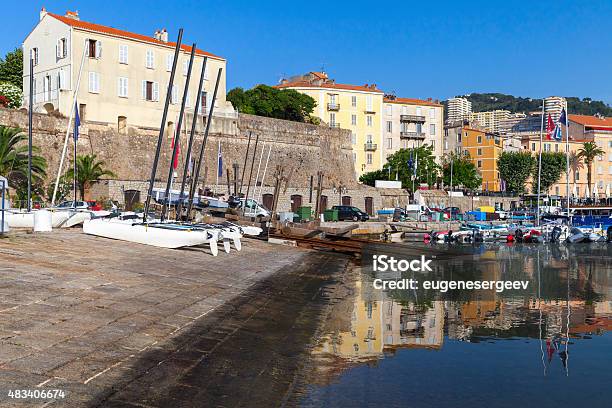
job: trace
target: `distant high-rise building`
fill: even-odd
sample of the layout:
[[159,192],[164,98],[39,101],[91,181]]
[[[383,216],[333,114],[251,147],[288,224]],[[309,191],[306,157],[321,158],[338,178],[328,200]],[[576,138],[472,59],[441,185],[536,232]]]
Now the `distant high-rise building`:
[[560,116],[562,109],[567,109],[567,102],[565,98],[556,96],[552,96],[544,99],[544,108],[546,116],[547,117],[549,113],[552,119],[556,123]]
[[468,116],[472,111],[472,104],[467,98],[459,97],[454,98],[450,98],[448,101],[448,105],[447,118],[448,122],[460,121],[468,117]]
[[506,110],[495,110],[491,111],[470,113],[469,118],[470,122],[477,122],[478,126],[488,131],[493,132],[499,132],[501,123],[510,117],[510,111]]

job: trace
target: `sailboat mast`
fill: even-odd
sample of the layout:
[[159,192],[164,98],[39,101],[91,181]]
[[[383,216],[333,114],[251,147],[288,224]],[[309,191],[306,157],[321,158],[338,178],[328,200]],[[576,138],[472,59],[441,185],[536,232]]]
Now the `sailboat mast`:
[[182,197],[184,193],[188,169],[191,159],[191,153],[198,115],[198,111],[200,107],[202,91],[204,81],[207,62],[208,57],[204,57],[202,67],[200,79],[196,96],[196,100],[194,106],[194,110],[190,135],[189,137],[184,168],[179,196],[179,200],[176,214],[176,218],[178,221],[182,213],[183,203]]
[[245,199],[245,203],[243,207],[243,217],[246,213],[246,209],[250,190],[250,186],[252,178],[254,163],[256,157],[257,145],[258,147],[259,133],[256,137],[256,139],[254,149],[249,177]]
[[568,222],[569,224],[570,210],[570,185],[569,187],[570,179],[569,172],[570,162],[569,158],[570,150],[569,140],[570,134],[569,136],[568,112],[566,108],[565,115],[566,139],[566,188],[567,210]]
[[163,139],[170,100],[171,99],[172,87],[174,80],[181,44],[183,32],[182,27],[179,31],[174,54],[173,63],[167,90],[165,102],[158,138],[155,155],[152,167],[147,194],[144,207],[143,222],[146,222],[148,213],[157,169],[158,165],[161,147]]
[[190,190],[188,207],[187,214],[190,214],[192,209],[195,192],[197,185],[202,162],[205,149],[212,120],[217,93],[223,68],[219,68],[214,89],[209,112],[206,124],[205,132],[200,150],[199,155],[198,161],[196,166],[196,170],[193,177]]
[[542,153],[543,134],[544,122],[545,111],[544,106],[544,99],[542,99],[542,110],[541,125],[540,134],[539,149],[538,172],[538,176],[537,199],[537,208],[536,221],[536,225],[539,225],[540,215],[540,197],[541,191],[540,186],[541,181]]
[[30,212],[31,211],[31,207],[32,171],[32,151],[33,129],[33,95],[34,97],[33,88],[34,84],[33,75],[33,60],[32,55],[30,52],[29,65],[29,91],[28,128],[28,172],[27,195],[27,211]]
[[[173,135],[174,139],[167,180],[161,215],[161,221],[164,221],[166,217],[166,213],[171,203],[170,188],[172,182],[174,170],[174,165],[179,147],[181,130],[187,99],[191,75],[195,55],[196,45],[194,42],[192,46],[185,83],[182,101],[178,120],[177,122],[175,134]],[[180,202],[180,195],[179,200]]]

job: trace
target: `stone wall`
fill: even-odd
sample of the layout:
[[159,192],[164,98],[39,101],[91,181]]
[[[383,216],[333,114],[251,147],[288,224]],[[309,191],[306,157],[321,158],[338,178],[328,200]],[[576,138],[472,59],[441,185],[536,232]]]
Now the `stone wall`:
[[[215,117],[211,125],[211,132],[205,152],[205,163],[201,171],[201,178],[206,172],[207,184],[215,182],[217,149],[220,142],[224,170],[223,181],[225,181],[225,168],[232,168],[232,164],[238,163],[242,174],[249,133],[252,137],[247,169],[250,169],[256,136],[260,136],[255,159],[253,181],[264,145],[266,150],[263,157],[261,169],[262,175],[269,146],[272,147],[264,186],[274,185],[274,173],[278,165],[283,167],[290,187],[308,187],[311,176],[316,176],[318,170],[325,171],[327,185],[334,186],[342,185],[353,188],[358,186],[355,176],[349,131],[281,120],[241,114],[237,118]],[[158,134],[157,128],[129,127],[123,135],[118,132],[116,124],[83,121],[78,146],[79,154],[95,154],[104,161],[120,180],[149,180]],[[41,114],[33,114],[34,142],[48,162],[48,182],[54,180],[60,160],[68,119]],[[0,124],[27,129],[27,111],[0,109]],[[170,137],[164,137],[156,180],[166,180],[171,156]],[[182,134],[178,173],[182,174],[186,149],[184,145],[186,137]],[[201,147],[203,123],[198,123],[194,155]],[[70,139],[67,158],[69,162],[72,150],[72,139]],[[187,127],[191,126],[191,117],[187,117]]]

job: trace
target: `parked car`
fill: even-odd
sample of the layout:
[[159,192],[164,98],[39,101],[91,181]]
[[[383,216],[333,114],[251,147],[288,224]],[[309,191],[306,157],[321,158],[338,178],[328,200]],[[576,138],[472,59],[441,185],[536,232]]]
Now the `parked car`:
[[[249,198],[246,207],[245,215],[251,217],[268,217],[271,215],[270,211],[264,206],[255,200]],[[235,202],[235,206],[241,213],[245,202],[245,198],[241,198]]]
[[103,209],[101,205],[99,204],[94,200],[88,200],[86,202],[90,211],[100,211]]
[[334,210],[338,210],[338,217],[339,221],[345,221],[349,220],[356,221],[365,221],[369,220],[369,215],[356,207],[350,206],[341,205],[339,206],[333,206],[332,209]]
[[54,208],[63,209],[75,208],[78,209],[89,209],[89,207],[88,203],[84,201],[79,201],[70,200],[66,201],[63,201]]

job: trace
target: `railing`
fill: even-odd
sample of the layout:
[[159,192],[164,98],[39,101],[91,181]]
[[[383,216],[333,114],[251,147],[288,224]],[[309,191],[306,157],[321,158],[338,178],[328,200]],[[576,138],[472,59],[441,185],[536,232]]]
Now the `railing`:
[[366,110],[365,108],[364,113],[369,114],[374,114],[377,112],[372,108],[367,108],[366,106]]
[[376,151],[377,149],[377,144],[371,143],[365,143],[364,148],[365,151]]
[[421,132],[422,133],[419,133],[415,131],[401,131],[400,134],[400,139],[416,139],[421,140],[425,139],[425,134]]
[[423,123],[426,121],[425,116],[415,115],[402,115],[404,114],[400,115],[400,121],[403,122],[419,123]]
[[340,108],[340,104],[336,103],[328,103],[327,105],[327,109],[330,111],[338,111]]
[[331,128],[340,128],[340,123],[336,122],[332,122],[334,123],[330,123],[329,126]]

